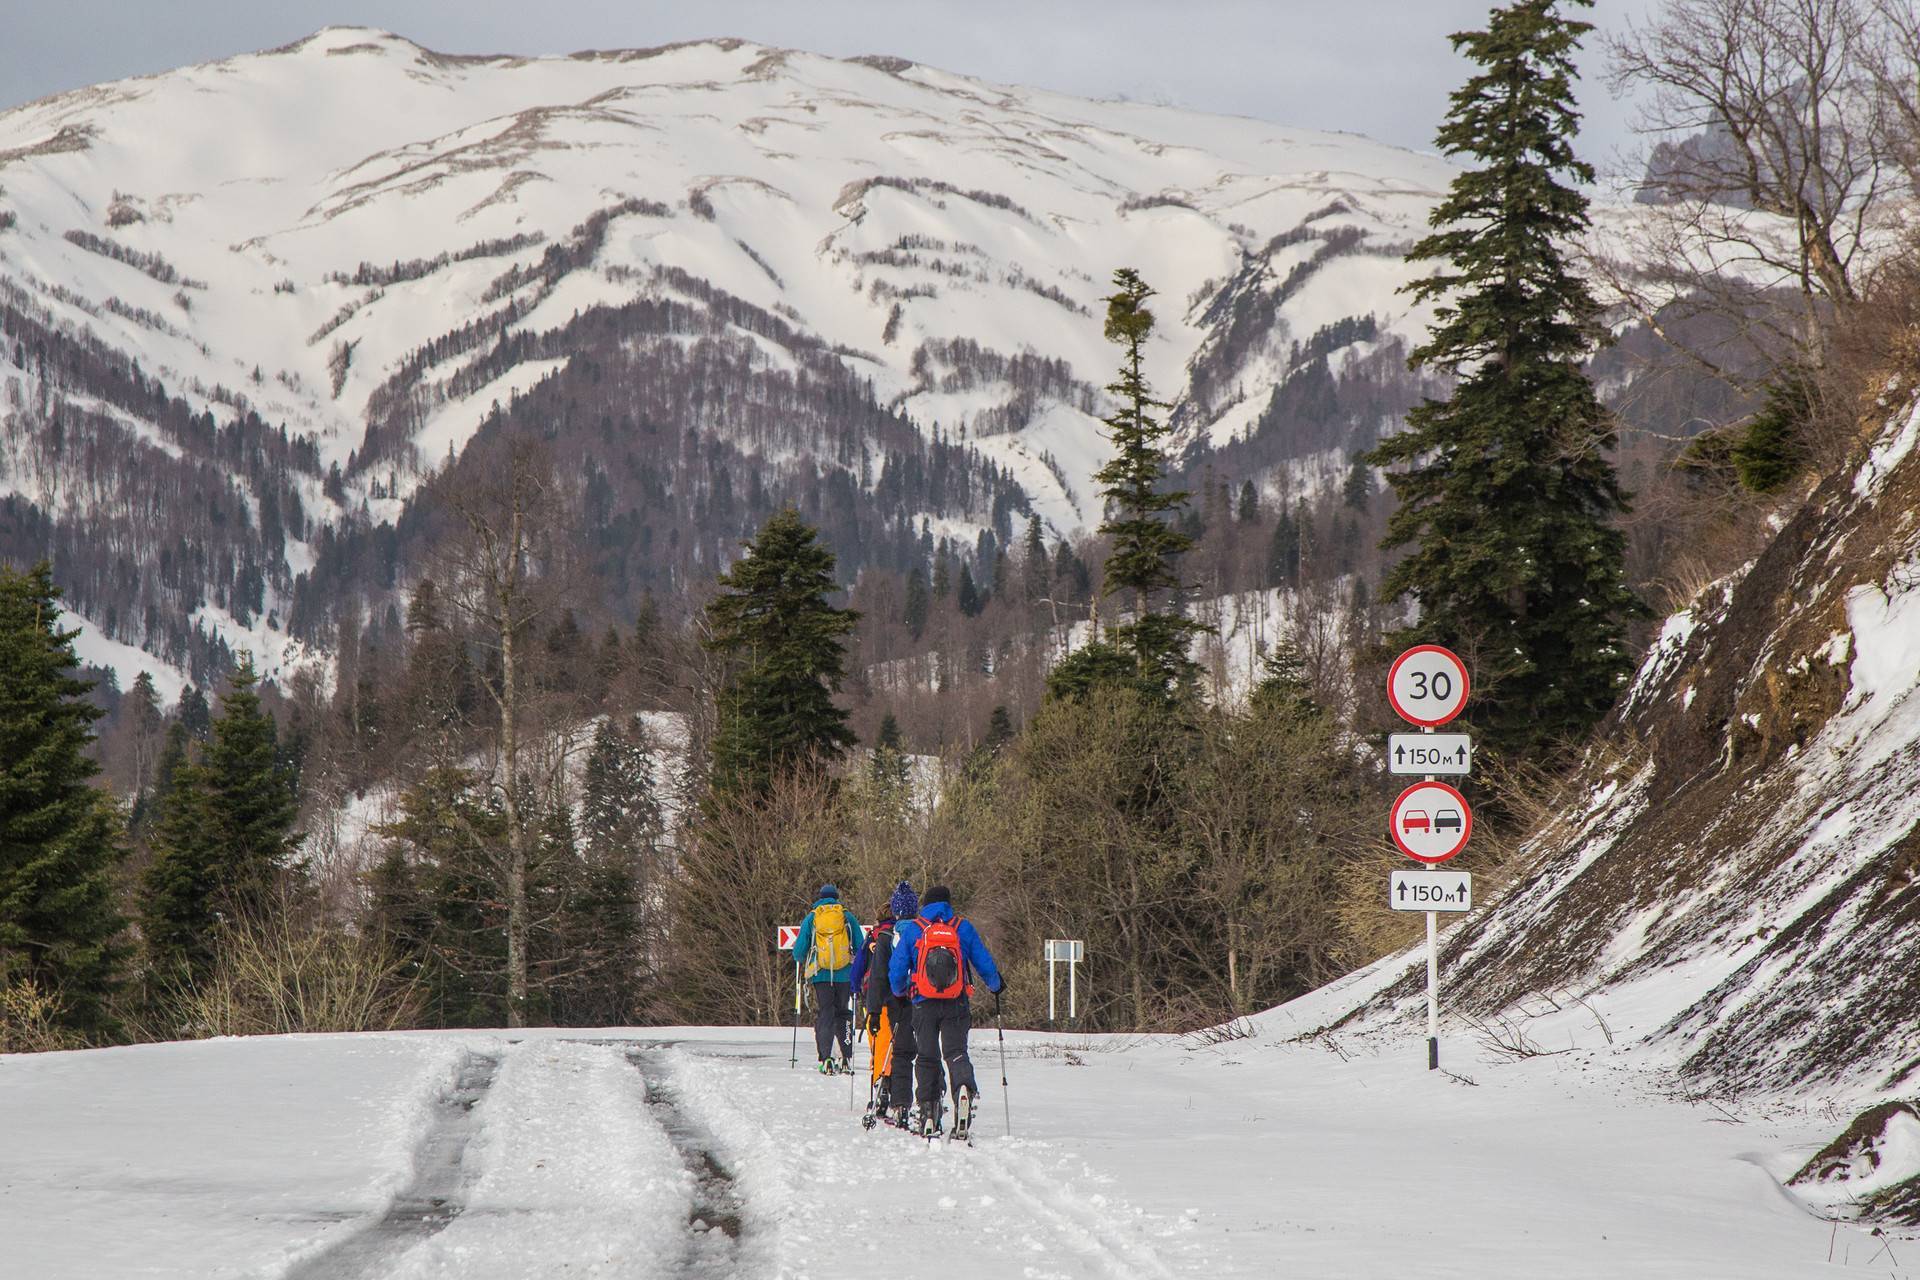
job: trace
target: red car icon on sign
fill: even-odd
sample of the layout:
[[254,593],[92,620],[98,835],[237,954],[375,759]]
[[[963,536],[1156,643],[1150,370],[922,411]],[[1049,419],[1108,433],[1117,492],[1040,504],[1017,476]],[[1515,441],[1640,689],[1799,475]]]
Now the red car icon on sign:
[[1432,827],[1429,815],[1426,811],[1417,809],[1408,809],[1402,815],[1402,832],[1425,831],[1432,831]]
[[1462,815],[1458,809],[1446,808],[1438,810],[1435,821],[1435,831],[1461,831],[1463,824]]

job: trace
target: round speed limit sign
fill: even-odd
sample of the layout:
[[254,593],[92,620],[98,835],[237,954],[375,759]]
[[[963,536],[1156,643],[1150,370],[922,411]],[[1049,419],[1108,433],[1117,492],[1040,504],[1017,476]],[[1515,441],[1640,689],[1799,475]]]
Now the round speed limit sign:
[[1404,720],[1423,727],[1436,727],[1447,723],[1460,714],[1469,692],[1469,677],[1463,661],[1451,651],[1439,645],[1424,644],[1408,649],[1395,660],[1388,674],[1388,696],[1394,711]]

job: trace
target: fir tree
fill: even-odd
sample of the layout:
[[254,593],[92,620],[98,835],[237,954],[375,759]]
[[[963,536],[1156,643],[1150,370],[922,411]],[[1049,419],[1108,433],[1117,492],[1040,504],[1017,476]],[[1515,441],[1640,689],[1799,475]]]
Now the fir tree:
[[931,598],[927,575],[923,565],[915,564],[909,573],[906,586],[904,608],[904,620],[912,637],[919,640],[925,630],[930,611]]
[[1319,715],[1320,709],[1312,695],[1312,686],[1303,657],[1297,645],[1290,639],[1282,639],[1262,657],[1261,678],[1250,695],[1250,704],[1255,713],[1289,719],[1301,719]]
[[1026,529],[1022,567],[1023,577],[1022,585],[1027,604],[1036,607],[1048,598],[1051,587],[1051,569],[1038,516],[1030,516]]
[[298,799],[279,758],[276,729],[255,691],[256,676],[249,658],[234,675],[200,757],[175,767],[168,790],[161,799],[154,860],[147,871],[144,930],[155,969],[203,978],[216,958],[219,927],[236,914],[260,909],[292,864],[300,839],[294,832]]
[[60,629],[59,595],[45,562],[24,573],[0,565],[0,989],[24,979],[56,999],[62,1024],[96,1037],[112,1029],[105,1002],[117,986],[124,949],[119,941],[124,925],[114,906],[114,870],[124,856],[116,814],[107,794],[90,784],[99,769],[86,755],[100,711],[87,699],[93,683],[75,677],[74,632]]
[[1450,401],[1425,401],[1367,460],[1386,468],[1399,500],[1383,546],[1413,546],[1382,586],[1387,598],[1414,597],[1420,619],[1401,639],[1447,643],[1477,665],[1473,717],[1497,748],[1526,750],[1582,732],[1609,708],[1631,672],[1624,626],[1642,610],[1624,581],[1624,538],[1609,523],[1627,504],[1606,454],[1616,437],[1581,364],[1601,334],[1596,302],[1563,250],[1586,230],[1590,168],[1574,156],[1573,54],[1588,25],[1559,14],[1560,0],[1521,0],[1492,12],[1487,30],[1456,34],[1452,43],[1480,68],[1457,92],[1437,140],[1443,152],[1480,162],[1457,177],[1429,220],[1435,229],[1410,250],[1410,261],[1440,263],[1439,272],[1408,287],[1417,300],[1435,303],[1436,326],[1411,359],[1458,379]]
[[1114,273],[1115,292],[1109,296],[1104,335],[1123,349],[1119,375],[1107,388],[1119,405],[1105,420],[1115,454],[1096,474],[1108,511],[1100,530],[1113,541],[1104,572],[1103,595],[1131,594],[1133,608],[1128,620],[1059,664],[1049,687],[1058,696],[1108,678],[1118,668],[1101,649],[1108,647],[1128,659],[1132,682],[1144,693],[1165,697],[1190,680],[1199,668],[1187,655],[1192,635],[1206,628],[1169,608],[1155,609],[1155,600],[1181,587],[1173,560],[1192,546],[1192,539],[1176,527],[1188,495],[1184,490],[1162,490],[1166,460],[1162,447],[1170,429],[1153,412],[1168,406],[1154,398],[1143,369],[1145,345],[1155,320],[1145,303],[1154,295],[1131,267]]
[[935,558],[932,582],[932,596],[935,601],[944,601],[952,590],[951,559],[947,542],[943,538]]
[[1301,537],[1299,526],[1290,512],[1282,510],[1269,541],[1267,560],[1267,584],[1271,587],[1293,587],[1298,585],[1300,577]]
[[830,606],[826,596],[838,589],[833,579],[834,557],[791,507],[771,517],[736,565],[719,579],[723,592],[705,608],[710,628],[707,646],[732,658],[736,668],[719,698],[719,721],[712,756],[712,784],[717,792],[762,792],[783,772],[836,759],[854,740],[845,712],[833,700],[844,674],[844,637],[854,628],[859,614]]
[[909,778],[909,767],[903,750],[901,730],[894,714],[890,710],[883,717],[870,764],[870,779],[877,796],[884,802],[898,802],[905,794]]
[[976,586],[970,567],[964,562],[960,566],[959,583],[956,592],[956,605],[963,616],[974,617],[984,610],[984,602]]
[[1258,492],[1252,480],[1244,481],[1239,493],[1237,507],[1237,519],[1244,524],[1257,523],[1260,513],[1260,506]]
[[1729,452],[1729,458],[1742,485],[1755,493],[1778,494],[1805,468],[1809,454],[1805,435],[1814,413],[1816,386],[1813,375],[1805,368],[1793,366],[1778,375],[1766,386],[1764,403]]
[[1374,492],[1373,477],[1364,454],[1356,454],[1352,457],[1349,471],[1343,486],[1343,504],[1351,510],[1365,510]]
[[178,718],[190,736],[201,743],[210,738],[212,718],[210,707],[204,693],[190,683],[183,691],[178,708]]

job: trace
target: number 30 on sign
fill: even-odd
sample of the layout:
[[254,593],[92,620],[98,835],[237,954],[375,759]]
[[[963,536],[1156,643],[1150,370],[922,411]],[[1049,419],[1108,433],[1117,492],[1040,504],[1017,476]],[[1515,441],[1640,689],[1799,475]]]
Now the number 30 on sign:
[[1453,652],[1441,646],[1427,644],[1408,649],[1395,660],[1388,674],[1388,696],[1394,711],[1403,719],[1413,724],[1430,728],[1445,724],[1458,716],[1466,701],[1469,690],[1469,678],[1464,662]]

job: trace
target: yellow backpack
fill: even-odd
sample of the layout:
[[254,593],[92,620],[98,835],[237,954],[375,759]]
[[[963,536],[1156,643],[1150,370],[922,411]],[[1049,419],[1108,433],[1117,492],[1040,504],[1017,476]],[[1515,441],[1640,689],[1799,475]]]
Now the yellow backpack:
[[837,970],[847,967],[851,962],[851,942],[844,908],[837,904],[827,904],[816,908],[813,914],[814,931],[812,953],[809,966],[809,975],[824,970]]

